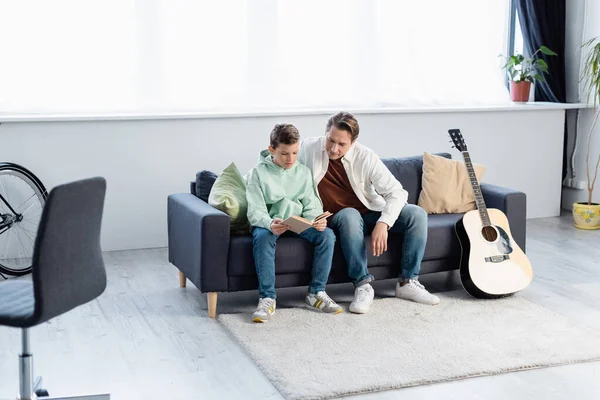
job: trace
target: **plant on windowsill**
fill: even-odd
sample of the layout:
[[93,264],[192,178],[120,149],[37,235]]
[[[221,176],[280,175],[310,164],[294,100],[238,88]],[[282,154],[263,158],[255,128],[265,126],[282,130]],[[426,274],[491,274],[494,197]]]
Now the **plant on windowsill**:
[[588,202],[577,202],[573,204],[573,213],[574,223],[577,228],[586,229],[600,229],[600,204],[592,202],[592,196],[597,176],[600,163],[600,154],[595,165],[595,169],[591,170],[589,162],[592,134],[600,113],[600,71],[600,37],[595,37],[582,45],[582,49],[587,49],[588,52],[584,61],[581,79],[584,83],[584,88],[587,93],[587,103],[590,103],[590,98],[593,98],[593,103],[595,111],[592,123],[589,129],[586,156],[586,166],[588,198]]
[[510,56],[503,68],[505,68],[509,77],[510,83],[510,88],[511,100],[515,102],[528,102],[531,84],[537,81],[545,82],[544,74],[548,73],[548,64],[541,58],[538,57],[538,52],[548,56],[556,56],[557,54],[546,46],[542,46],[534,52],[532,56],[528,57],[518,54]]

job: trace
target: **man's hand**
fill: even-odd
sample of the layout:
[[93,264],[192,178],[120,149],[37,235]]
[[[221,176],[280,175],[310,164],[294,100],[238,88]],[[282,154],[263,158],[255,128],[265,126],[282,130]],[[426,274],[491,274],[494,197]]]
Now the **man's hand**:
[[287,225],[283,224],[283,220],[279,218],[275,218],[271,224],[271,230],[274,234],[279,235],[280,235],[286,231],[287,231],[289,227]]
[[313,226],[317,231],[321,231],[321,232],[325,230],[327,226],[327,222],[326,218],[322,218],[321,220],[317,221],[313,224]]
[[382,222],[377,222],[375,227],[372,233],[371,239],[371,243],[373,251],[373,255],[377,257],[387,250],[388,229],[388,225]]

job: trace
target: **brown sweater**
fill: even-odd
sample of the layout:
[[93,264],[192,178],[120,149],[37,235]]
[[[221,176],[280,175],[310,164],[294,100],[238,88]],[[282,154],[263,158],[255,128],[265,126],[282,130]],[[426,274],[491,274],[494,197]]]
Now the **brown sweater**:
[[344,208],[351,207],[356,209],[362,214],[369,211],[362,203],[355,194],[343,165],[341,159],[336,160],[329,160],[329,165],[325,175],[318,185],[318,191],[323,203],[323,210],[328,211],[334,214]]

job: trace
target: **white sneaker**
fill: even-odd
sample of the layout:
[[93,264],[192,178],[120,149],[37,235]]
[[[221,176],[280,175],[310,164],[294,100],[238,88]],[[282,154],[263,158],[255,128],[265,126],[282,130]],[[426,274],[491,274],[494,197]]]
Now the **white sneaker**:
[[364,314],[368,312],[373,301],[374,297],[374,290],[372,286],[368,283],[359,286],[355,288],[354,300],[352,302],[349,307],[350,312],[360,314]]
[[435,305],[440,302],[440,298],[428,292],[420,282],[416,279],[410,279],[406,285],[402,285],[398,282],[396,286],[396,297],[412,301],[423,304],[431,305]]
[[315,294],[308,293],[305,299],[306,304],[313,308],[323,311],[325,313],[334,314],[338,314],[343,311],[341,307],[333,300],[329,297],[325,291],[321,291]]
[[260,298],[256,311],[252,314],[252,322],[263,323],[269,321],[270,317],[275,313],[276,303],[275,299],[269,298]]

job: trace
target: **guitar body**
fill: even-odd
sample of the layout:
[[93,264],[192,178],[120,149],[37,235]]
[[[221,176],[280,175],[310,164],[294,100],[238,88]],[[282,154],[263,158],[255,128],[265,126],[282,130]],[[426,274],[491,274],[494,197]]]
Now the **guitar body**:
[[515,241],[512,236],[506,215],[498,209],[486,209],[491,224],[484,227],[478,210],[469,211],[456,223],[455,228],[461,247],[460,276],[463,287],[470,295],[476,298],[490,299],[508,296],[526,288],[532,281],[533,273],[530,261]]

